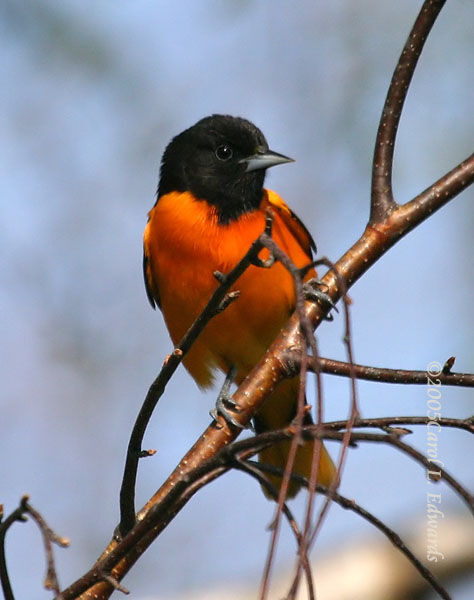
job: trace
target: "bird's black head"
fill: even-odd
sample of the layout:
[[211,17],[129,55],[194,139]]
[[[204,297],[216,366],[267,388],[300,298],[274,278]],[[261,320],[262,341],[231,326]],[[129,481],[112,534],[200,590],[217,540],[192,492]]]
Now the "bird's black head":
[[206,201],[217,209],[219,221],[225,225],[244,213],[257,209],[262,199],[262,190],[266,169],[277,164],[292,161],[289,158],[269,150],[265,137],[257,127],[245,119],[223,115],[213,115],[203,119],[174,138],[166,149],[162,160],[158,190],[158,197],[173,191],[190,191],[199,201]]

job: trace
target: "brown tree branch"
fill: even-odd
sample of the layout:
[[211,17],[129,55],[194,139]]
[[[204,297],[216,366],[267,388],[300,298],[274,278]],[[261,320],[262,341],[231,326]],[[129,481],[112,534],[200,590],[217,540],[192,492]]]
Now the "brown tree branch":
[[[304,351],[298,372],[300,379],[297,413],[292,425],[294,434],[292,438],[288,457],[283,475],[272,525],[272,532],[261,584],[260,599],[264,600],[268,592],[270,580],[270,572],[275,554],[280,525],[280,520],[293,470],[297,449],[301,442],[303,422],[307,406],[305,406],[306,371],[305,363],[309,355]],[[277,260],[282,263],[292,276],[294,284],[296,301],[295,314],[299,320],[306,347],[310,348],[316,361],[319,355],[316,339],[312,328],[305,311],[305,292],[303,288],[303,279],[312,265],[299,269],[268,235],[263,242],[270,252],[270,257],[273,262]],[[304,528],[299,548],[299,558],[295,583],[295,593],[299,582],[299,578],[310,543],[313,507],[321,446],[321,441],[315,438],[309,485],[309,490]],[[348,350],[348,358],[352,361],[352,355],[349,312],[348,308],[349,304],[345,292],[343,294],[346,330],[345,340]],[[322,381],[319,370],[316,374],[317,390],[317,411],[316,423],[320,424],[323,418],[322,409]],[[337,489],[338,484],[349,440],[347,435],[338,463],[336,475],[331,489]],[[349,422],[355,418],[357,414],[356,390],[353,385],[352,392],[351,415]],[[325,302],[320,290],[309,287],[306,291],[317,301]],[[320,513],[316,529],[320,526],[328,509],[330,501],[329,494]],[[314,266],[329,263],[325,259],[314,262]],[[340,286],[344,291],[344,282],[340,280]],[[313,285],[317,285],[317,281],[312,280]]]
[[17,521],[24,522],[28,520],[26,515],[29,515],[39,528],[44,544],[47,565],[47,569],[44,584],[45,588],[59,594],[60,590],[55,565],[52,544],[54,543],[62,547],[69,547],[69,540],[56,534],[48,525],[45,520],[39,512],[30,505],[28,496],[24,495],[21,500],[19,505],[6,519],[2,521],[3,513],[3,508],[0,504],[0,581],[5,600],[14,600],[14,594],[9,579],[5,557],[5,537],[9,528]]
[[[354,377],[358,379],[377,382],[403,384],[422,384],[427,385],[429,377],[438,381],[442,385],[465,387],[474,387],[474,374],[462,373],[443,373],[442,371],[436,375],[431,375],[425,371],[393,369],[346,363],[338,360],[321,357],[316,361],[312,357],[308,357],[308,368],[312,371],[320,370],[325,373],[347,377]],[[292,371],[297,372],[299,366],[300,360],[299,356],[293,356],[289,353],[289,359]]]
[[14,596],[10,581],[6,562],[5,547],[5,537],[8,530],[13,524],[14,522],[19,521],[24,522],[27,520],[24,514],[24,509],[21,504],[14,511],[3,520],[3,505],[0,505],[0,581],[5,600],[14,600]]
[[[424,467],[430,472],[436,471],[437,476],[433,481],[443,480],[464,500],[470,511],[474,513],[474,497],[448,472],[436,462],[434,463],[420,452],[400,439],[411,432],[405,429],[387,427],[387,434],[351,431],[349,443],[353,446],[362,441],[366,442],[381,443],[393,446],[409,456]],[[252,454],[259,452],[264,448],[285,440],[290,440],[293,435],[291,427],[282,430],[265,432],[254,437],[234,443],[232,447],[238,452],[248,451]],[[346,431],[331,431],[312,425],[303,427],[303,439],[310,439],[317,438],[323,440],[343,441],[346,434]],[[426,424],[426,417],[404,417],[405,423],[410,424]],[[471,420],[460,420],[459,425],[452,425],[472,432],[474,431]],[[392,418],[387,418],[386,422],[392,422]],[[341,429],[338,425],[335,429]],[[367,427],[374,426],[366,424]]]
[[[355,422],[359,414],[357,396],[356,381],[352,371],[353,357],[351,323],[349,310],[350,302],[348,298],[344,280],[340,277],[338,281],[343,301],[345,330],[343,339],[346,349],[351,380],[351,393],[350,412],[347,421],[340,454],[337,463],[336,472],[322,507],[319,512],[316,522],[313,527],[313,507],[315,496],[319,459],[320,443],[315,447],[311,472],[308,488],[308,496],[303,538],[301,551],[307,553],[315,541],[318,533],[322,526],[333,496],[340,484],[342,472],[350,442],[350,435]],[[322,418],[321,411],[322,400],[320,397],[322,388],[321,369],[317,367],[320,359],[319,353],[313,349],[313,356],[309,357],[306,351],[303,355],[305,370],[308,361],[311,357],[318,380],[318,425],[321,425]],[[302,563],[299,559],[291,587],[287,595],[287,600],[293,600],[297,595],[300,580]],[[324,264],[330,268],[334,267],[333,263],[327,259],[320,259],[316,264]],[[339,273],[335,269],[336,276]],[[319,443],[315,439],[315,444]]]
[[372,172],[372,189],[370,223],[380,222],[386,219],[397,206],[393,196],[392,187],[392,172],[394,148],[398,127],[403,107],[414,72],[428,35],[438,15],[445,4],[445,0],[426,0],[416,20],[405,44],[392,77],[381,116],[376,138]]
[[[331,495],[331,499],[342,508],[353,512],[357,514],[385,535],[392,545],[405,555],[408,560],[428,583],[430,587],[436,591],[440,597],[446,600],[451,600],[451,597],[435,576],[416,556],[407,546],[396,532],[389,527],[372,513],[360,506],[354,499],[350,499],[341,495],[334,491]],[[256,463],[253,461],[246,461],[253,465],[262,472],[267,472],[271,474],[278,474],[282,471],[275,467],[261,463]],[[294,473],[291,477],[303,485],[308,486],[308,481],[303,477]],[[316,489],[318,494],[327,495],[331,492],[324,486],[317,484]]]
[[[426,425],[431,422],[429,417],[425,416],[394,416],[390,417],[372,418],[357,419],[354,424],[354,428],[376,428],[381,429],[387,432],[397,433],[394,428],[398,429],[404,425]],[[442,427],[461,429],[474,434],[474,417],[470,417],[463,419],[445,417],[441,417],[435,421]],[[334,421],[332,422],[327,422],[323,425],[325,430],[338,430],[346,428],[346,421]],[[402,433],[410,433],[410,430],[403,430]]]
[[[268,592],[270,581],[270,573],[276,550],[281,521],[281,516],[284,511],[288,488],[290,482],[297,451],[302,439],[302,430],[305,412],[306,364],[306,354],[304,352],[299,372],[300,380],[296,415],[293,422],[294,426],[294,435],[291,441],[290,447],[278,494],[274,496],[276,503],[275,515],[272,520],[272,531],[263,573],[259,599],[264,600]],[[277,245],[273,240],[267,239],[266,245],[273,260],[277,260],[283,264],[292,276],[294,285],[296,302],[295,311],[301,323],[301,329],[306,341],[306,346],[310,347],[314,355],[318,354],[316,340],[311,326],[305,314],[304,303],[303,276],[308,273],[308,268],[298,269],[286,254]],[[304,548],[306,531],[304,531],[303,536],[299,538],[299,555],[303,566],[307,562],[307,553]],[[318,376],[318,422],[321,414],[320,376]],[[315,449],[316,458],[319,463],[319,447]],[[315,494],[314,489],[310,496]]]
[[[78,596],[81,592],[90,588],[100,593],[108,589],[102,580],[104,573],[110,573],[115,563],[122,564],[122,560],[128,565],[130,554],[136,550],[136,544],[149,544],[196,491],[232,467],[230,456],[240,456],[241,460],[268,446],[283,440],[291,439],[293,433],[291,429],[267,432],[258,436],[240,441],[226,447],[209,459],[199,464],[187,473],[186,477],[176,481],[176,485],[158,502],[150,510],[146,516],[147,523],[142,521],[137,523],[131,533],[107,556],[93,569],[62,593],[62,598],[89,597],[89,592]],[[408,445],[401,442],[398,437],[407,432],[394,430],[389,434],[351,432],[351,443],[362,441],[391,444],[411,456],[427,469],[433,468],[431,463],[420,453]],[[321,430],[314,426],[304,428],[305,439],[312,438],[327,439],[340,441],[344,440],[344,432]],[[472,511],[473,499],[457,481],[443,469],[439,469],[441,479],[443,479],[464,498]],[[425,423],[425,417],[405,417],[403,422],[408,424]],[[382,426],[381,420],[362,420],[360,425],[375,426]],[[398,417],[386,417],[384,425],[391,423],[397,424]],[[339,423],[329,424],[329,428],[341,428]],[[440,425],[447,425],[449,420],[441,420]],[[458,425],[464,429],[466,424],[461,420]],[[452,421],[451,426],[457,426]]]
[[[281,513],[285,515],[292,530],[296,538],[298,546],[298,555],[307,580],[308,594],[309,600],[315,600],[314,586],[311,568],[306,550],[304,544],[304,536],[302,535],[297,523],[286,503],[284,502],[281,509]],[[279,491],[275,488],[263,474],[259,464],[248,460],[241,460],[235,455],[235,463],[232,467],[247,473],[256,479],[273,497],[277,502],[280,495]],[[278,468],[274,471],[279,471],[278,475],[285,475]],[[273,530],[276,524],[274,519],[271,526]],[[293,479],[292,474],[290,474],[290,478]],[[308,486],[310,482],[306,482]]]
[[[289,428],[285,430],[268,432],[235,443],[226,447],[210,459],[200,464],[183,479],[177,482],[176,487],[159,503],[152,508],[146,517],[154,520],[157,532],[161,531],[179,509],[199,489],[234,466],[235,456],[240,460],[244,460],[264,448],[283,440],[290,439],[295,433]],[[134,529],[108,558],[103,561],[99,569],[92,570],[82,578],[81,583],[86,588],[103,578],[117,559],[126,558],[128,553],[135,543],[133,534],[147,536],[147,527],[138,522]],[[393,430],[388,434],[379,434],[355,432],[351,433],[351,443],[362,441],[377,443],[387,443],[395,446],[412,457],[429,470],[432,466],[427,458],[407,444],[401,443],[399,439],[407,431]],[[344,437],[344,432],[321,430],[314,426],[304,428],[305,439],[315,438],[342,441]],[[473,502],[466,490],[443,469],[440,470],[441,477],[466,499],[471,509]],[[382,426],[381,420],[361,420],[359,425],[374,426]],[[417,423],[423,424],[423,417],[405,417],[404,423],[412,424]],[[398,422],[399,417],[387,417],[384,424]],[[68,589],[61,595],[65,599],[71,597]],[[340,424],[334,423],[327,428],[340,428]],[[446,425],[450,420],[441,420],[440,425]],[[461,420],[458,425],[464,427],[465,423]],[[103,583],[94,586],[100,590]],[[321,491],[321,487],[317,485],[317,492]],[[456,425],[453,421],[452,426]]]

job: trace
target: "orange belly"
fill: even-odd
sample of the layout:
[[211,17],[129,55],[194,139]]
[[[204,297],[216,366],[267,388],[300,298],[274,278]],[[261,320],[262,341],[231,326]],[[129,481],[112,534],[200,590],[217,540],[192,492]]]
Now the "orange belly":
[[[214,210],[206,202],[194,200],[188,192],[174,192],[161,197],[150,213],[144,237],[152,278],[164,317],[173,342],[177,344],[194,320],[200,313],[218,284],[212,273],[217,270],[226,273],[236,265],[265,227],[265,211],[271,204],[265,195],[260,209],[244,215],[238,220],[227,225],[219,224]],[[201,387],[211,385],[215,368],[226,371],[233,365],[237,371],[236,379],[239,383],[259,359],[285,323],[294,308],[295,297],[292,277],[279,262],[268,269],[252,266],[240,277],[233,289],[240,290],[240,297],[225,310],[210,321],[184,360],[184,364]],[[290,257],[299,268],[309,263],[310,259],[279,214],[275,212],[273,231],[273,239]],[[267,191],[268,198],[276,203],[284,203],[274,192]],[[264,258],[269,255],[265,249],[260,256]]]

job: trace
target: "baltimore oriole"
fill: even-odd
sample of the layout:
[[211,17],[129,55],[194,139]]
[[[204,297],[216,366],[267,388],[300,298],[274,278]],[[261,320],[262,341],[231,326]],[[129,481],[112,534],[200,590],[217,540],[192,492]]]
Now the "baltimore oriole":
[[[315,244],[306,227],[275,192],[263,188],[266,168],[293,160],[270,150],[262,132],[246,119],[212,114],[172,139],[163,154],[156,203],[150,212],[144,235],[144,274],[147,294],[152,307],[161,307],[172,341],[177,344],[206,304],[218,284],[213,272],[226,273],[233,268],[264,229],[266,209],[271,208],[274,216],[272,237],[298,267],[305,267],[311,260]],[[240,292],[239,298],[209,322],[185,358],[184,364],[199,386],[207,387],[212,384],[216,368],[231,374],[238,385],[261,357],[295,309],[295,294],[292,278],[280,263],[276,262],[270,269],[252,266],[240,277],[235,286]],[[298,377],[281,382],[265,401],[254,420],[256,432],[284,428],[296,415],[299,381]],[[290,442],[285,442],[260,452],[259,461],[281,468],[285,468]],[[309,478],[314,444],[307,442],[298,449],[294,472]],[[320,457],[318,481],[326,486],[331,483],[334,473],[332,460],[323,445]],[[288,496],[295,495],[300,486],[292,481]],[[271,481],[278,487],[280,479],[272,476]],[[315,271],[311,269],[306,278],[315,277]]]

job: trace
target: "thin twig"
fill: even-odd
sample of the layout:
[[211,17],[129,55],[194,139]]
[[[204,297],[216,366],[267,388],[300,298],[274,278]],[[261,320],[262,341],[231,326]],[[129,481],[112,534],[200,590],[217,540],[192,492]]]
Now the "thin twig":
[[129,595],[131,593],[128,589],[121,585],[121,583],[114,578],[114,577],[109,574],[103,573],[101,573],[101,579],[109,584],[116,590],[121,592],[125,595]]
[[[331,500],[336,503],[344,509],[354,512],[360,516],[384,534],[388,539],[410,562],[437,593],[446,600],[451,600],[451,597],[434,575],[416,556],[406,545],[397,533],[374,515],[362,507],[352,499],[343,496],[336,492],[332,492],[327,488],[318,484],[316,488],[317,493],[325,495],[331,494]],[[253,465],[256,469],[273,474],[281,473],[281,469],[262,463],[256,463],[253,461],[246,461]],[[308,481],[304,478],[297,474],[293,474],[292,478],[304,485],[308,486]]]
[[49,526],[39,512],[30,505],[29,500],[29,496],[24,495],[21,500],[19,505],[5,520],[0,523],[0,579],[5,600],[14,600],[14,594],[9,579],[5,558],[5,548],[4,546],[6,533],[13,523],[17,521],[23,522],[27,521],[26,515],[30,515],[32,519],[37,525],[42,536],[44,545],[47,565],[47,569],[44,584],[45,588],[53,591],[58,595],[60,590],[54,560],[52,545],[54,543],[62,547],[69,547],[69,539],[57,535]]
[[24,522],[27,520],[24,514],[24,509],[21,504],[12,513],[3,520],[3,505],[0,505],[1,510],[0,517],[0,580],[5,600],[15,600],[9,577],[6,563],[5,546],[5,537],[8,530],[13,524],[14,522],[19,521]]
[[[282,511],[286,499],[298,447],[301,442],[301,434],[305,412],[305,398],[306,376],[305,362],[307,355],[306,350],[303,354],[299,372],[300,377],[296,416],[292,424],[295,433],[292,439],[280,487],[274,516],[272,522],[272,533],[263,573],[260,594],[260,600],[265,600],[268,593],[270,581],[270,573],[275,554],[280,525]],[[262,241],[269,251],[274,260],[278,260],[288,271],[293,279],[295,294],[295,311],[300,320],[301,328],[305,338],[305,347],[310,346],[314,355],[318,354],[316,342],[311,325],[304,310],[305,301],[302,275],[306,276],[310,274],[311,265],[299,269],[291,260],[286,253],[281,250],[271,237],[267,236]],[[319,462],[320,446],[320,441],[315,441],[315,450],[312,462],[316,464],[316,474]],[[307,552],[301,547],[299,554],[303,562]],[[300,544],[304,544],[305,534],[299,540]],[[318,415],[322,414],[320,408]],[[321,401],[317,405],[321,407]]]
[[[401,436],[411,433],[407,430],[393,429],[385,433],[375,433],[351,431],[350,444],[354,445],[358,442],[372,442],[392,445],[413,458],[429,471],[434,469],[433,462],[416,449],[401,440]],[[269,431],[247,439],[235,442],[228,447],[237,452],[247,452],[253,454],[267,447],[282,441],[291,439],[293,435],[291,428],[287,428],[276,431]],[[443,480],[465,501],[469,509],[474,513],[474,497],[449,473],[436,463],[436,470],[439,475],[438,481]],[[313,425],[303,426],[303,439],[310,439],[316,438],[324,440],[344,441],[346,431],[333,431]],[[463,419],[459,428],[465,429]],[[419,416],[412,419],[421,419]]]
[[68,547],[70,543],[68,539],[57,535],[48,525],[40,513],[32,507],[28,500],[28,496],[24,496],[22,503],[25,510],[37,524],[42,536],[47,562],[47,570],[44,582],[44,588],[54,591],[58,595],[60,591],[54,560],[52,544],[54,543],[64,548]]
[[[114,565],[121,565],[124,560],[130,568],[130,553],[134,551],[133,557],[137,557],[136,550],[143,550],[166,526],[171,519],[198,489],[231,468],[234,455],[243,459],[281,441],[291,439],[293,432],[286,430],[267,432],[249,439],[242,440],[222,448],[220,452],[203,461],[199,461],[196,467],[189,469],[184,476],[174,481],[174,485],[158,500],[150,508],[142,520],[136,523],[133,531],[118,544],[92,569],[74,584],[62,592],[64,600],[76,599],[86,590],[93,590],[97,593],[100,578],[98,574],[99,570],[110,573],[117,579],[118,572],[114,569]],[[352,432],[351,437],[352,442],[362,441],[390,443],[396,439],[394,434],[375,434]],[[337,431],[316,430],[315,426],[305,427],[304,436],[308,439],[314,437],[342,441],[344,433]],[[408,453],[424,466],[430,463],[421,455],[413,455],[411,447]],[[449,482],[445,471],[441,469],[441,477]],[[407,453],[408,448],[399,445],[399,449]],[[93,598],[88,592],[84,597]]]
[[[306,506],[302,545],[301,551],[307,553],[313,543],[318,530],[322,524],[330,505],[331,497],[328,493],[319,514],[316,524],[312,531],[312,519],[319,460],[319,454],[322,442],[315,440],[315,446],[308,489],[309,493]],[[351,336],[350,329],[349,304],[344,281],[339,275],[335,266],[326,257],[314,262],[314,266],[323,264],[333,269],[338,279],[344,306],[346,332],[344,338],[348,351],[349,360],[352,360]],[[317,377],[317,412],[318,416],[317,423],[320,427],[322,420],[322,370],[317,367],[320,359],[315,340],[312,358],[304,352],[298,364],[305,365],[307,360],[311,360]],[[346,439],[343,443],[334,478],[330,487],[330,491],[336,491],[338,487],[350,437],[346,434]],[[296,597],[301,573],[301,562],[298,562],[292,583],[286,597],[290,600]],[[350,432],[350,424],[356,417],[358,413],[355,385],[351,386],[351,410],[347,427]],[[314,339],[314,334],[307,318],[305,317],[306,326]],[[356,383],[353,378],[352,383]]]
[[[298,551],[306,577],[308,588],[308,596],[309,600],[315,600],[314,586],[311,568],[307,553],[303,552],[301,548],[302,540],[302,535],[297,523],[286,502],[284,502],[281,511],[286,517],[290,526],[294,533],[298,544]],[[277,500],[279,496],[279,492],[268,480],[262,473],[257,463],[247,460],[241,460],[236,456],[234,465],[236,469],[241,470],[256,478],[260,484],[265,487],[270,494]],[[271,528],[273,529],[276,521],[272,518]]]
[[[304,533],[304,541],[308,549],[315,543],[316,537],[321,527],[330,506],[332,495],[338,489],[341,479],[342,471],[346,458],[351,436],[352,429],[355,421],[359,415],[357,396],[356,381],[353,367],[354,363],[353,355],[351,326],[349,306],[350,305],[344,280],[337,271],[337,267],[327,258],[322,258],[319,262],[329,267],[336,275],[343,300],[345,330],[343,339],[345,344],[350,368],[351,388],[351,393],[350,412],[334,479],[329,488],[329,492],[327,495],[314,526],[311,531],[311,525],[312,505],[314,498],[313,480],[310,480],[308,505]],[[297,568],[292,588],[293,597],[295,597],[297,591],[300,569]],[[312,471],[311,479],[315,476]],[[314,358],[318,360],[319,356]]]
[[[357,419],[354,424],[354,428],[377,428],[388,432],[394,428],[407,425],[411,426],[426,425],[431,422],[429,417],[425,416],[391,416],[393,417],[371,418]],[[447,427],[460,429],[474,434],[474,416],[464,419],[441,417],[435,421],[442,427]],[[346,428],[346,421],[339,421],[328,422],[324,423],[324,430],[338,430]]]
[[[443,385],[466,387],[474,387],[474,374],[468,373],[441,373],[435,377],[429,374],[425,371],[417,370],[410,370],[394,369],[353,364],[354,376],[358,379],[377,382],[403,384],[427,384],[428,377],[438,380]],[[351,377],[351,367],[350,363],[322,357],[317,361],[309,356],[308,365],[310,370],[315,371],[320,367],[321,371],[325,373],[347,377]],[[299,357],[296,355],[289,360],[294,361],[293,369],[298,369]]]

